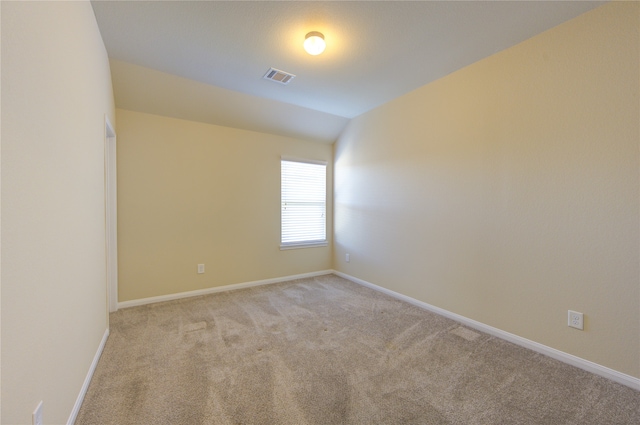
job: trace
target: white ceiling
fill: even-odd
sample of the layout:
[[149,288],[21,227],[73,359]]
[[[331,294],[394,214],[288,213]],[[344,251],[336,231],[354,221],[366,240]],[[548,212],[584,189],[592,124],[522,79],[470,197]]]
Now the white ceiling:
[[[533,36],[602,4],[591,1],[439,1],[351,1],[347,2],[267,1],[92,1],[96,18],[110,58],[117,107],[332,143],[350,119],[392,99]],[[312,56],[303,51],[304,35],[310,31],[322,31],[328,46],[322,55]],[[261,78],[271,66],[297,75],[286,87]]]

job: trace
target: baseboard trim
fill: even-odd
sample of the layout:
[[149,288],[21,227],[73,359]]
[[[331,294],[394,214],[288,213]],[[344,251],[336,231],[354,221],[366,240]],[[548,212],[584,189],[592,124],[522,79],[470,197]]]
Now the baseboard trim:
[[104,334],[97,351],[91,364],[89,370],[71,413],[67,421],[67,425],[73,425],[79,412],[80,408],[82,404],[96,368],[100,358],[109,335],[109,329],[107,328],[104,333]]
[[256,281],[233,284],[197,290],[178,293],[126,301],[118,303],[118,309],[131,307],[186,298],[240,289],[270,284],[288,281],[298,279],[312,277],[334,273],[333,269],[306,273]]
[[640,379],[634,377],[570,354],[561,351],[536,342],[482,323],[438,307],[426,303],[413,298],[379,286],[339,271],[334,270],[333,273],[348,280],[370,288],[424,309],[454,320],[470,327],[526,348],[603,377],[637,390],[640,390]]

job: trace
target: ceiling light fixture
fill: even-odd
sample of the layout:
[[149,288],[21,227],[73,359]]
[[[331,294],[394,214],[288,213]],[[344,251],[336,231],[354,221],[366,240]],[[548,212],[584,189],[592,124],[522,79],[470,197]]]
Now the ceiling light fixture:
[[304,44],[304,49],[311,55],[319,55],[325,50],[326,44],[324,40],[324,36],[322,33],[315,31],[306,34]]

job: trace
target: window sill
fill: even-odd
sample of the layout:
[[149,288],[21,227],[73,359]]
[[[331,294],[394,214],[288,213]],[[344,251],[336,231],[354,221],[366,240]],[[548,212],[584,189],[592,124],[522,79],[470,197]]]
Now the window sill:
[[305,242],[285,244],[281,244],[280,246],[280,250],[285,250],[305,248],[322,247],[328,246],[328,242],[326,241],[319,241],[315,242]]

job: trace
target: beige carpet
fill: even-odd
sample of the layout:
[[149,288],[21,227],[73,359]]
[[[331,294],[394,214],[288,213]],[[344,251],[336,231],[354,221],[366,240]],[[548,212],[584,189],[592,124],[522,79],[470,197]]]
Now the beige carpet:
[[387,424],[640,424],[640,392],[631,389],[490,336],[461,326],[457,323],[332,275],[126,309],[111,315],[111,334],[75,424]]

